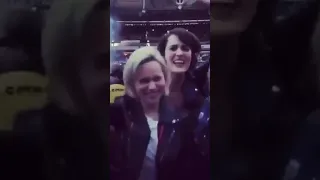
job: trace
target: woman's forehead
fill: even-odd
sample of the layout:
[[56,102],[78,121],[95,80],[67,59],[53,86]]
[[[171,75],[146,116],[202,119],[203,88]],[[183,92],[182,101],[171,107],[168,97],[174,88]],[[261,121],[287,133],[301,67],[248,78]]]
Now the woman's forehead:
[[167,44],[166,46],[168,47],[176,45],[186,45],[177,35],[173,34],[169,36],[167,40]]

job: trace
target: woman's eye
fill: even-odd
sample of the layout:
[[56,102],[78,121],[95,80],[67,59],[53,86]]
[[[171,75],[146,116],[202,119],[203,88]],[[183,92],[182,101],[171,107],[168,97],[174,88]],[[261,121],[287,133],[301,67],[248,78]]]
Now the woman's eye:
[[190,48],[188,46],[184,45],[181,47],[182,51],[185,51],[186,52],[190,50]]
[[157,82],[161,80],[162,78],[159,76],[157,76],[153,78],[153,81]]
[[176,51],[178,48],[178,46],[174,45],[175,46],[171,46],[170,50],[172,51]]
[[138,81],[142,84],[146,84],[149,83],[150,80],[147,78],[143,78]]

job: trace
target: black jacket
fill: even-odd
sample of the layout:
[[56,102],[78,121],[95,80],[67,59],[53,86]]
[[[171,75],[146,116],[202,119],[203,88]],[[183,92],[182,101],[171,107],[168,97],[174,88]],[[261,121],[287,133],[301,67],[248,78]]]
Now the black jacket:
[[[116,159],[119,157],[125,159],[125,154],[119,154],[120,150],[127,150],[121,146],[121,141],[112,141],[120,137],[108,132],[108,126],[103,123],[95,123],[93,118],[86,118],[73,116],[63,111],[54,105],[50,104],[41,110],[26,112],[19,115],[14,126],[14,132],[24,139],[28,139],[28,144],[36,149],[37,155],[29,158],[34,160],[28,166],[30,177],[44,177],[40,179],[58,179],[62,180],[77,179],[99,179],[126,180],[132,178],[137,173],[138,164],[142,163],[142,159],[138,159],[144,156],[145,150],[141,150],[145,146],[148,139],[148,127],[140,118],[143,114],[139,113],[132,119],[141,123],[142,127],[147,129],[137,131],[133,139],[137,144],[131,150],[133,154],[130,166],[132,169],[127,173],[118,173],[112,168],[109,174],[110,164],[117,166],[121,165],[125,161]],[[204,179],[209,179],[209,164],[208,155],[200,154],[207,151],[202,149],[203,145],[195,143],[192,130],[189,123],[191,120],[187,118],[179,120],[179,115],[163,107],[162,112],[163,116],[160,124],[164,126],[163,131],[163,143],[160,142],[158,159],[162,159],[159,168],[159,179],[194,179],[194,177]],[[110,109],[110,123],[121,129],[125,129],[123,122],[122,110],[117,102]],[[15,172],[21,172],[27,169],[15,169]],[[120,177],[127,174],[133,174],[133,176]],[[130,106],[135,108],[139,109],[139,106]],[[19,160],[14,163],[21,164]],[[114,146],[111,142],[117,142]],[[172,123],[174,117],[176,122]],[[207,142],[202,140],[199,142]]]
[[[141,169],[142,168],[150,136],[150,130],[140,104],[135,100],[129,97],[125,96],[110,107],[111,112],[110,125],[114,127],[113,135],[110,136],[109,147],[110,147],[109,154],[111,166],[111,180],[137,180],[139,177]],[[172,180],[181,179],[188,180],[197,179],[203,176],[208,177],[203,167],[204,157],[200,152],[194,140],[194,134],[189,128],[188,118],[181,118],[179,114],[169,109],[166,105],[166,99],[165,97],[161,100],[160,111],[160,117],[158,125],[158,137],[159,139],[156,157],[157,177],[158,180]]]
[[209,69],[210,65],[210,60],[196,67],[194,71],[193,72],[194,76],[196,81],[195,82],[200,89],[201,87],[201,91],[206,97],[210,95],[208,83],[209,80],[208,79],[207,73]]

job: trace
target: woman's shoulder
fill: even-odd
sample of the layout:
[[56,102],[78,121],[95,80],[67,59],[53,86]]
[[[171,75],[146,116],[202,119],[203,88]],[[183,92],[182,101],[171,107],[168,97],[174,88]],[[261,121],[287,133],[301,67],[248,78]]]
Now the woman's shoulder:
[[185,84],[183,91],[184,107],[189,111],[198,111],[203,104],[205,97],[205,95],[201,89],[196,85],[194,81],[188,80]]
[[118,119],[119,117],[119,115],[123,114],[124,109],[125,105],[125,102],[124,97],[120,96],[122,97],[117,97],[114,102],[109,105],[109,117],[111,120],[112,122],[112,119]]
[[123,96],[119,96],[121,97],[116,97],[113,103],[111,103],[109,107],[111,110],[118,109],[118,108],[122,107],[123,103],[124,103],[124,99]]
[[136,100],[135,99],[130,97],[131,96],[124,95],[122,96],[120,96],[115,98],[114,103],[111,103],[110,106],[109,105],[111,111],[110,112],[116,111],[123,110],[123,109],[128,110],[129,107],[134,105],[136,104]]
[[183,92],[184,96],[188,96],[193,98],[197,98],[201,97],[202,98],[208,96],[208,92],[205,90],[207,82],[207,78],[205,77],[201,78],[198,76],[194,75],[194,73],[187,73],[186,76],[183,86]]
[[113,126],[120,128],[125,126],[125,122],[127,121],[128,116],[135,106],[135,104],[131,104],[135,102],[135,100],[134,99],[128,96],[124,95],[115,99],[114,103],[110,104],[109,109],[109,123],[112,127]]

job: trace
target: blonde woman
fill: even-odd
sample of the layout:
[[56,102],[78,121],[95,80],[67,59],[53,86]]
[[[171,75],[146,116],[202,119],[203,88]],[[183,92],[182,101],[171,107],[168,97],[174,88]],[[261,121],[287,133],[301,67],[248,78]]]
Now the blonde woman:
[[168,99],[170,80],[171,79],[163,58],[155,48],[149,47],[144,47],[132,53],[124,68],[123,76],[126,89],[125,96],[115,102],[110,109],[111,115],[110,122],[114,131],[110,136],[109,151],[111,174],[111,180],[161,180],[194,179],[193,173],[197,171],[191,168],[193,164],[191,158],[197,155],[193,149],[196,146],[191,146],[187,149],[187,145],[192,143],[194,139],[189,139],[183,128],[177,112],[171,110],[168,105]]

